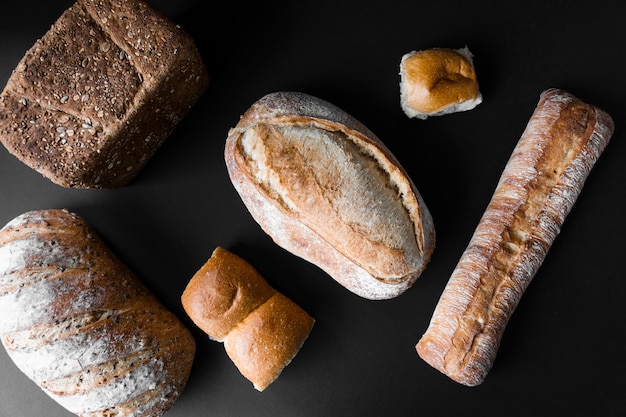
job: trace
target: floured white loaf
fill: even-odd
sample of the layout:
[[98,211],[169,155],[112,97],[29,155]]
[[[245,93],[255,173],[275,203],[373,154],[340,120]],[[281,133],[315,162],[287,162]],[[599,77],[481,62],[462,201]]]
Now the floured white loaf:
[[252,105],[229,132],[225,148],[225,160],[232,183],[255,220],[278,245],[320,267],[343,286],[359,296],[370,299],[388,299],[398,296],[411,287],[424,270],[433,252],[435,244],[435,231],[431,215],[414,184],[398,161],[377,136],[346,112],[321,99],[298,92],[277,92],[265,96]]
[[0,231],[0,338],[8,354],[20,370],[54,400],[71,412],[84,417],[132,416],[137,417],[158,417],[172,407],[186,385],[195,353],[195,340],[175,315],[166,309],[107,247],[81,218],[65,210],[42,210],[24,213],[11,221]]
[[0,97],[0,140],[8,151],[24,163],[58,185],[76,188],[116,188],[126,185],[134,179],[163,142],[197,102],[208,86],[208,74],[193,40],[183,29],[141,0],[77,0],[26,53],[12,73]]
[[427,329],[416,346],[419,356],[432,366],[459,383],[470,386],[481,384],[492,367],[505,328],[522,295],[543,262],[565,219],[577,199],[590,172],[612,136],[614,124],[610,116],[601,109],[583,102],[567,91],[556,89],[549,89],[541,93],[539,102],[505,168],[489,204],[442,294]]

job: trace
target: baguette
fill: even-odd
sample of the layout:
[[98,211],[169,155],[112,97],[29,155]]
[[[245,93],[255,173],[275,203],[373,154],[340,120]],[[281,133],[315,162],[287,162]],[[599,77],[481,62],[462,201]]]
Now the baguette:
[[77,0],[26,53],[12,73],[0,96],[0,140],[8,151],[24,163],[56,184],[70,188],[118,188],[130,183],[201,96],[208,86],[208,74],[193,40],[183,29],[141,0]]
[[281,247],[319,267],[351,292],[368,299],[386,299],[396,297],[411,287],[427,265],[435,246],[435,232],[432,218],[421,196],[401,165],[380,140],[367,128],[345,112],[324,100],[299,92],[277,92],[265,96],[252,105],[229,132],[225,148],[225,160],[232,183],[253,217],[267,234]]
[[248,262],[224,248],[217,247],[210,258],[191,279],[182,295],[182,303],[185,310],[194,323],[213,340],[222,342],[227,353],[242,375],[252,382],[255,389],[263,391],[276,380],[286,366],[291,362],[303,345],[312,330],[315,320],[305,311],[294,302],[270,286],[264,278]]
[[451,276],[439,300],[427,329],[416,345],[417,352],[427,363],[459,383],[469,386],[481,384],[492,367],[505,328],[523,293],[535,275],[580,193],[590,171],[610,140],[614,127],[611,117],[601,109],[583,102],[568,92],[557,89],[549,89],[541,93],[539,102],[507,164],[498,183],[492,198],[473,235]]
[[172,312],[167,310],[106,246],[82,219],[66,210],[39,210],[22,214],[0,229],[0,338],[9,356],[20,370],[47,394],[70,412],[84,417],[125,416],[158,417],[171,408],[186,386],[195,353],[195,342],[191,334]]

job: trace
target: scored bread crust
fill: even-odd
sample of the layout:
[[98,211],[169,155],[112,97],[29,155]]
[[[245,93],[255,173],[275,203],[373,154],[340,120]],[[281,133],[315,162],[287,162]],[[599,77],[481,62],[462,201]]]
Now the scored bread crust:
[[126,185],[133,180],[164,141],[206,90],[209,80],[208,74],[193,40],[182,28],[141,0],[77,0],[25,54],[13,71],[0,97],[0,140],[11,154],[53,182],[64,187],[85,188],[114,188]]
[[157,417],[169,410],[185,388],[195,355],[195,340],[179,319],[162,305],[80,217],[66,210],[38,210],[25,213],[15,218],[0,230],[0,338],[9,356],[20,370],[54,400],[71,412],[86,417],[98,417],[123,415]]
[[[398,296],[408,289],[422,273],[434,250],[435,232],[432,218],[419,192],[400,164],[387,148],[368,128],[341,109],[321,99],[300,92],[277,92],[266,95],[252,105],[229,132],[225,147],[225,162],[232,182],[252,216],[262,228],[281,247],[321,268],[347,289],[360,296],[370,299],[386,299]],[[247,142],[252,136],[266,140],[261,144]],[[344,163],[336,158],[345,158]]]
[[567,91],[552,88],[542,92],[538,104],[504,170],[493,195],[468,245],[452,274],[440,298],[427,329],[416,345],[419,356],[432,366],[461,384],[472,386],[482,383],[493,364],[505,328],[523,293],[535,275],[580,193],[588,175],[612,136],[614,124],[610,116],[601,109],[583,102]]

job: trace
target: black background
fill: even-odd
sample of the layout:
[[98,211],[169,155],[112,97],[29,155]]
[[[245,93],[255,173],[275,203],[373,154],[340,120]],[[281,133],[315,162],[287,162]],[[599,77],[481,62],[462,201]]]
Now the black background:
[[[186,389],[167,417],[231,416],[591,416],[626,416],[626,326],[624,261],[626,156],[623,57],[626,50],[626,1],[466,1],[302,2],[209,3],[196,0],[179,1],[153,0],[152,4],[194,36],[211,76],[210,88],[130,186],[115,190],[75,190],[59,187],[18,161],[0,146],[0,225],[29,210],[66,207],[84,217],[157,296],[189,326],[197,340],[196,360]],[[412,177],[433,215],[437,232],[437,247],[429,266],[414,286],[396,299],[381,301],[364,300],[345,289],[316,267],[277,247],[252,219],[228,179],[222,153],[228,129],[236,124],[241,113],[264,94],[281,90],[298,90],[337,104],[365,124],[385,142]],[[508,324],[493,368],[482,385],[470,388],[458,384],[428,366],[417,355],[414,347],[429,321],[436,302],[492,194],[504,166],[544,89],[563,88],[614,116],[616,132],[594,169],[547,257]],[[210,340],[185,317],[179,298],[186,284],[219,244],[255,265],[270,284],[302,306],[316,319],[315,327],[297,356],[270,387],[260,393],[239,373],[219,343]],[[472,51],[484,102],[471,111],[422,120],[406,118],[399,105],[399,61],[406,52],[434,47],[467,47]],[[66,1],[4,2],[0,35],[0,83],[4,84],[24,53],[72,2]],[[18,370],[2,349],[0,353],[0,416],[66,417],[72,415],[51,400]]]

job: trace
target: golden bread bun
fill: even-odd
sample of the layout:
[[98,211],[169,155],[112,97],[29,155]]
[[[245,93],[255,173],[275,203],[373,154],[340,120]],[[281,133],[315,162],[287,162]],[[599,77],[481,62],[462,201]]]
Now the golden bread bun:
[[278,377],[299,351],[312,330],[315,320],[296,303],[270,286],[258,271],[244,259],[221,247],[217,247],[208,261],[197,271],[188,284],[182,295],[182,303],[185,311],[196,325],[212,339],[223,343],[227,354],[242,375],[252,382],[255,389],[262,392]]
[[430,116],[435,116],[470,110],[482,102],[482,96],[480,92],[475,70],[472,60],[473,56],[467,47],[461,49],[437,48],[409,52],[402,57],[400,67],[400,76],[401,106],[407,117],[425,119]]

